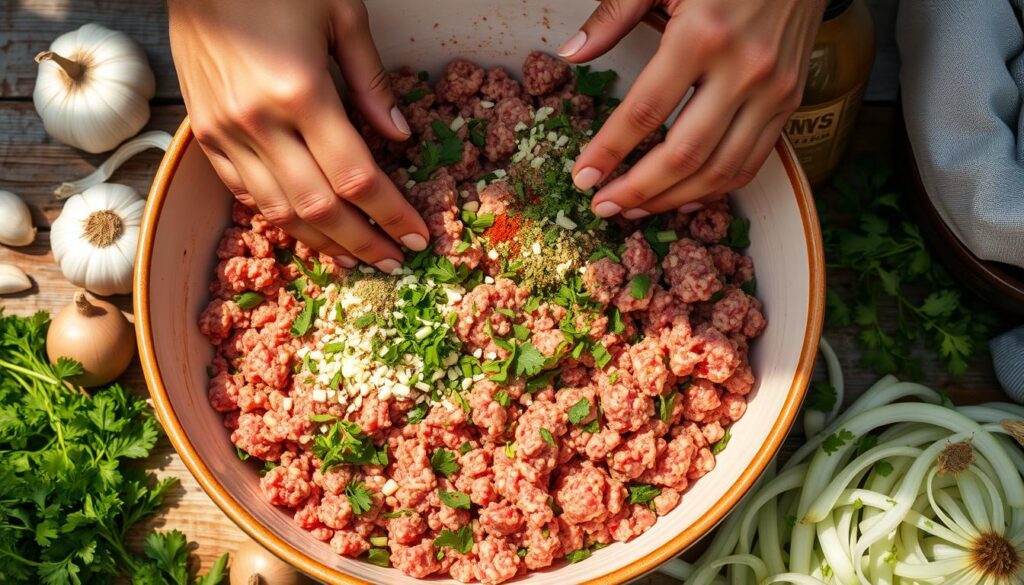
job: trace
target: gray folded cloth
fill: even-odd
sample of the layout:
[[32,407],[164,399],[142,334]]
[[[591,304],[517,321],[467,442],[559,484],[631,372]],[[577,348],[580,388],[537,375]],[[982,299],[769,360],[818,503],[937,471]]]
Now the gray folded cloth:
[[1021,94],[1024,89],[1024,34],[1018,14],[1020,0],[915,0],[901,2],[897,23],[897,37],[902,63],[900,77],[904,117],[917,164],[928,195],[947,224],[962,242],[978,257],[1024,267],[1024,119]]
[[995,338],[990,343],[990,348],[998,380],[1009,395],[1019,403],[1024,404],[1024,327],[1020,327]]
[[[906,0],[900,3],[896,29],[902,64],[900,76],[903,109],[908,135],[926,191],[942,218],[961,241],[979,258],[1024,267],[1024,104],[1024,34],[1020,18],[1022,0]],[[1006,391],[1019,402],[1024,402],[1024,326],[992,340],[990,345],[997,376]]]

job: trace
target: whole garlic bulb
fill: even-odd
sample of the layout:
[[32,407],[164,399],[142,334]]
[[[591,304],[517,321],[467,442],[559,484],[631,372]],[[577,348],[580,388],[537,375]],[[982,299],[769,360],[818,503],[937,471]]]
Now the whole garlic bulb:
[[91,187],[67,200],[61,213],[51,226],[51,243],[54,256],[65,277],[72,283],[100,295],[125,294],[131,292],[135,254],[145,202],[132,188],[121,184],[105,183]]
[[48,49],[35,57],[40,66],[32,99],[47,132],[57,140],[91,153],[108,151],[140,131],[150,117],[149,100],[155,94],[155,78],[142,47],[128,36],[96,24],[87,24],[57,38]]
[[31,244],[35,239],[37,229],[33,226],[30,211],[26,203],[17,195],[8,191],[0,190],[0,244],[11,246],[25,246]]

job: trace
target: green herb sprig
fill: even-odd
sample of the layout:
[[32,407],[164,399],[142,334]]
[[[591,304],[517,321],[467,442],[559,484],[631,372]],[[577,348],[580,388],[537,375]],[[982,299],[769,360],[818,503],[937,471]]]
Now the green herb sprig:
[[[864,364],[880,374],[897,373],[916,378],[922,377],[921,364],[912,349],[922,343],[936,353],[952,376],[963,376],[971,359],[984,351],[995,320],[991,313],[971,302],[970,296],[933,260],[916,225],[906,219],[907,204],[903,194],[892,185],[892,167],[872,158],[863,158],[833,181],[835,209],[843,216],[857,218],[853,225],[839,225],[827,218],[828,200],[819,197],[819,210],[826,215],[822,222],[829,270],[841,269],[853,273],[852,289],[846,295],[831,287],[827,293],[827,324],[832,327],[855,326]],[[893,317],[881,308],[894,305]]]

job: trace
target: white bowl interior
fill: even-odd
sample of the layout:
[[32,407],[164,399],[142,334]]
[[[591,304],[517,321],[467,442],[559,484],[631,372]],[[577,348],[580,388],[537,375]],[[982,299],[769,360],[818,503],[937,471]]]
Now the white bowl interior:
[[[396,571],[341,557],[291,522],[290,515],[263,502],[255,467],[237,460],[220,416],[207,404],[205,367],[212,356],[212,347],[198,331],[197,318],[209,299],[207,288],[216,262],[215,251],[221,230],[230,222],[230,195],[220,182],[198,145],[191,143],[170,185],[156,228],[150,275],[151,327],[157,364],[172,407],[197,453],[241,505],[271,531],[325,565],[364,580],[397,584],[418,582]],[[753,182],[732,197],[736,210],[751,219],[751,254],[755,262],[759,297],[764,302],[768,325],[762,337],[753,344],[751,359],[758,382],[745,416],[732,427],[732,439],[714,471],[695,483],[679,507],[633,541],[604,548],[584,562],[531,573],[521,581],[538,584],[578,583],[607,574],[642,559],[709,511],[746,470],[776,425],[793,384],[807,328],[811,300],[808,241],[794,189],[778,154],[774,151]],[[420,0],[414,11],[404,0],[368,0],[375,38],[388,68],[405,64],[437,74],[452,57],[462,56],[484,65],[500,64],[517,73],[527,52],[535,47],[552,52],[575,31],[596,4],[587,0],[490,2],[484,10],[478,0]],[[614,68],[620,75],[619,92],[635,77],[658,43],[659,33],[643,24],[610,53],[595,63],[598,68]]]

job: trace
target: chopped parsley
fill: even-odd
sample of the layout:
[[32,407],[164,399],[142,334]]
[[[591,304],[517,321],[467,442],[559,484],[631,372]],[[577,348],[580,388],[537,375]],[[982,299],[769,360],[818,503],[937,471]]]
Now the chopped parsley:
[[432,469],[437,473],[446,477],[450,477],[459,471],[462,467],[457,463],[455,454],[444,448],[439,448],[431,456],[430,461]]
[[367,561],[374,565],[382,567],[390,567],[390,553],[388,549],[384,548],[370,548],[367,552]]
[[634,299],[641,300],[647,297],[650,287],[650,279],[648,275],[644,274],[637,274],[631,279],[630,286],[631,295]]
[[727,428],[724,433],[721,439],[720,439],[712,445],[710,450],[713,455],[717,455],[723,452],[727,447],[731,439],[731,429]]
[[408,410],[410,412],[406,415],[409,422],[409,424],[420,424],[427,416],[427,403],[423,402]]
[[422,149],[423,165],[410,173],[410,177],[417,182],[427,181],[438,168],[457,163],[462,160],[463,148],[463,143],[451,129],[442,120],[433,120],[431,124],[435,137],[440,141],[422,142]]
[[645,505],[652,505],[654,499],[661,494],[662,489],[656,486],[648,484],[630,484],[628,487],[628,502],[631,503]]
[[568,410],[568,419],[571,424],[577,425],[590,415],[591,405],[587,398],[582,398]]
[[335,423],[326,434],[318,435],[314,440],[312,447],[313,454],[321,460],[321,469],[325,470],[331,467],[343,464],[360,465],[378,465],[383,466],[388,464],[387,445],[377,448],[371,438],[362,433],[361,428],[352,421],[343,420]]
[[474,542],[472,529],[468,524],[455,531],[448,529],[442,530],[438,536],[434,539],[433,544],[438,551],[438,559],[443,558],[443,548],[451,548],[463,554],[468,554],[472,549]]
[[468,134],[471,143],[478,147],[482,147],[485,145],[486,137],[486,131],[489,123],[487,120],[477,119],[471,119],[468,123]]
[[373,506],[373,498],[365,483],[361,482],[349,482],[344,491],[346,498],[350,504],[355,515],[362,515],[369,511]]
[[656,398],[656,409],[658,418],[664,422],[668,422],[671,418],[672,412],[674,408],[675,401],[679,394],[673,390],[666,395],[661,395]]
[[459,491],[453,491],[439,490],[438,495],[441,502],[451,508],[456,509],[470,509],[470,497],[469,495]]
[[557,447],[555,440],[551,432],[547,429],[542,427],[539,431],[539,433],[543,441],[553,448]]
[[415,87],[401,98],[404,105],[409,105],[423,98],[427,93],[426,89],[422,87]]
[[576,79],[575,88],[578,94],[596,98],[602,98],[608,95],[611,89],[611,85],[618,77],[616,72],[612,70],[598,71],[592,71],[591,66],[587,65],[584,65],[575,67],[575,77]]
[[750,224],[750,219],[737,215],[733,217],[729,227],[727,236],[720,241],[721,244],[736,248],[746,248],[750,246],[749,232]]
[[242,310],[248,310],[258,306],[264,302],[265,298],[262,294],[251,291],[247,291],[235,296],[233,300]]

